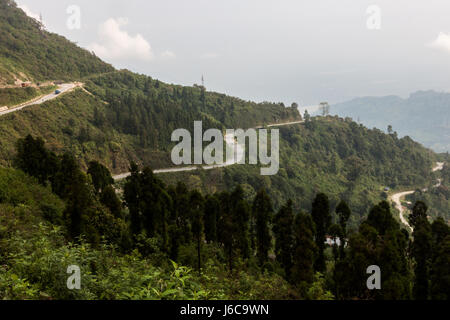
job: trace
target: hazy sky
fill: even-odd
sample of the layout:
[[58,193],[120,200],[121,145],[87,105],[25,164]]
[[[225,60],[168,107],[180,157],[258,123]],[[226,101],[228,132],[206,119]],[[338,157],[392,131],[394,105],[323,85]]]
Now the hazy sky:
[[[203,73],[207,89],[258,101],[268,100],[288,104],[295,101],[302,105],[316,104],[321,101],[338,102],[360,96],[397,95],[406,96],[415,90],[429,90],[450,91],[450,0],[356,0],[163,0],[119,0],[17,0],[31,16],[41,13],[47,29],[65,36],[79,45],[94,51],[101,58],[119,68],[126,68],[167,82],[188,85],[199,83]],[[78,20],[73,4],[80,9],[80,29],[76,28]]]

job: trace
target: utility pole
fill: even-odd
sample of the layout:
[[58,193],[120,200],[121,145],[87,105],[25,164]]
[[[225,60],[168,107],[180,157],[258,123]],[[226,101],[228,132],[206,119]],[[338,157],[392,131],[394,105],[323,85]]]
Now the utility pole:
[[44,30],[44,26],[42,13],[40,13],[39,16],[39,22],[38,20],[40,31],[43,31]]

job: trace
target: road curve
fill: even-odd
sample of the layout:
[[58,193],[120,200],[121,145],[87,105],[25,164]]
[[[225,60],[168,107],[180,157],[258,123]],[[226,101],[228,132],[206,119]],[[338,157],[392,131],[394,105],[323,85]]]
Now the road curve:
[[435,167],[431,170],[434,172],[438,171],[443,170],[444,164],[444,162],[437,162]]
[[[409,223],[404,216],[404,214],[406,210],[406,208],[402,206],[401,202],[401,198],[414,193],[416,191],[412,190],[411,191],[407,191],[401,192],[394,194],[391,196],[391,200],[395,203],[395,207],[399,212],[399,216],[402,223],[412,232],[413,230]],[[435,167],[433,167],[432,172],[434,172],[442,170],[444,166],[444,162],[437,162]],[[442,179],[438,179],[439,183],[434,187],[439,187],[441,183]]]
[[34,99],[16,106],[10,108],[10,109],[0,112],[0,116],[19,111],[27,107],[44,103],[45,102],[54,99],[63,94],[73,89],[78,86],[80,85],[76,83],[69,83],[65,84],[58,85],[59,95],[54,92]]
[[[230,145],[234,143],[235,151],[235,159],[230,160],[222,164],[213,165],[193,166],[173,168],[161,169],[152,171],[156,174],[164,173],[181,172],[194,171],[200,169],[207,170],[211,170],[216,168],[220,168],[227,167],[233,165],[237,163],[241,160],[245,153],[244,148],[235,141],[234,142],[232,136],[225,135],[225,142]],[[267,125],[267,127],[276,127],[285,126],[304,123],[303,119],[302,121],[287,122],[283,123],[273,124]],[[128,177],[132,173],[129,172],[115,175],[113,177],[114,181],[119,181],[124,179]],[[257,127],[254,129],[263,128],[261,127]]]
[[414,193],[416,191],[406,191],[404,192],[397,193],[393,195],[392,194],[391,200],[395,203],[395,207],[399,212],[399,216],[402,223],[403,223],[412,233],[413,229],[405,218],[404,215],[405,210],[406,212],[406,208],[402,206],[401,202],[401,198]]

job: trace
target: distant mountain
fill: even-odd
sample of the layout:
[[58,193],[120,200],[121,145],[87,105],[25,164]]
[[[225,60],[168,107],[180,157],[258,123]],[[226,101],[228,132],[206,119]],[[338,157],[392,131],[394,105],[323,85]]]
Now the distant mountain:
[[430,91],[420,91],[412,94],[406,100],[396,96],[376,97],[367,97],[357,98],[350,101],[331,106],[331,112],[340,116],[350,117],[370,128],[375,127],[386,131],[390,124],[396,132],[401,136],[408,136],[437,152],[446,152],[450,151],[450,93]]

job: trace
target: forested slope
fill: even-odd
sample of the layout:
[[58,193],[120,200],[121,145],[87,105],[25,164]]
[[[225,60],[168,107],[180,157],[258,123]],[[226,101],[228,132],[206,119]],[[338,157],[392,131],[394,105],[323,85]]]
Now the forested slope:
[[16,78],[23,81],[64,80],[75,80],[90,74],[113,71],[114,69],[91,53],[77,46],[63,37],[43,30],[37,21],[29,17],[21,10],[16,7],[16,3],[11,0],[0,0],[0,84],[13,84]]
[[432,179],[431,169],[433,165],[434,153],[408,138],[399,139],[395,134],[387,135],[379,130],[370,130],[351,121],[333,117],[327,118],[313,118],[302,125],[280,127],[280,170],[277,175],[263,177],[259,175],[259,169],[252,166],[240,165],[209,171],[163,174],[161,179],[173,183],[181,178],[192,188],[198,188],[207,192],[229,189],[241,183],[248,195],[252,196],[261,188],[266,188],[273,199],[277,209],[290,198],[294,201],[294,207],[301,209],[309,209],[312,200],[317,192],[326,192],[329,196],[333,208],[341,198],[347,200],[354,213],[349,222],[354,228],[368,212],[369,208],[379,201],[387,198],[384,188],[402,188],[408,186],[426,186]]

